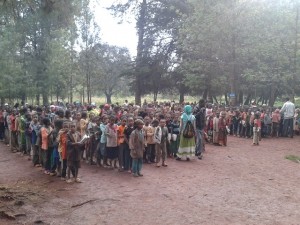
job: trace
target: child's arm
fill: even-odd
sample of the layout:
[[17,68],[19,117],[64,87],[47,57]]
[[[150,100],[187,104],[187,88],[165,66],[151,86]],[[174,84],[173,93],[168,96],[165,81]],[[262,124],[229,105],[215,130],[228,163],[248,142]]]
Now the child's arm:
[[133,140],[134,138],[133,137],[134,131],[133,131],[130,136],[128,146],[129,144],[129,149],[133,151],[134,151],[134,145]]

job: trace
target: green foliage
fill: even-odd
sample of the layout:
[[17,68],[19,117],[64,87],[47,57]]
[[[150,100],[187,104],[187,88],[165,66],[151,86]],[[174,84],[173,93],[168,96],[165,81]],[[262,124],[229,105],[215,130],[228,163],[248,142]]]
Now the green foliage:
[[180,30],[183,53],[182,65],[185,71],[186,85],[193,90],[204,92],[208,92],[208,97],[229,93],[235,93],[241,97],[245,94],[251,99],[260,100],[264,103],[274,104],[277,96],[284,95],[293,96],[300,93],[298,88],[299,84],[299,5],[298,1],[274,1],[270,0],[260,1],[223,0],[205,1],[189,0],[193,10],[186,17]]
[[[232,100],[232,104],[247,103],[253,99],[260,103],[274,105],[278,97],[300,95],[300,79],[299,70],[300,4],[298,0],[255,0],[251,1],[237,0],[135,0],[117,1],[109,10],[122,20],[131,16],[135,18],[138,37],[136,58],[131,63],[128,50],[102,43],[100,37],[100,29],[94,21],[94,13],[90,6],[92,1],[88,0],[28,0],[24,1],[14,0],[0,1],[0,96],[2,105],[4,100],[11,101],[18,99],[26,100],[35,98],[38,104],[42,96],[44,105],[50,100],[68,99],[73,102],[73,92],[81,95],[81,100],[91,102],[93,94],[105,94],[109,102],[112,96],[122,92],[134,91],[136,103],[140,103],[143,95],[154,94],[154,101],[159,94],[178,91],[182,102],[185,94],[201,95],[210,101],[219,96],[234,92],[238,98]],[[244,96],[248,97],[244,103]]]

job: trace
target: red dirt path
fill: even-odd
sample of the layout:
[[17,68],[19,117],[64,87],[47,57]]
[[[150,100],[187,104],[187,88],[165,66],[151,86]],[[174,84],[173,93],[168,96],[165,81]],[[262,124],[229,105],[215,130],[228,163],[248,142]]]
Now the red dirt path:
[[[21,206],[9,206],[10,213],[14,215],[19,214],[15,221],[6,219],[0,218],[0,225],[13,224],[33,224],[37,221],[41,224],[94,225],[98,224],[133,225],[139,224],[148,225],[156,224],[161,225],[192,224],[223,225],[227,224],[300,225],[300,164],[285,159],[286,155],[300,155],[300,136],[293,139],[264,139],[259,146],[253,147],[249,139],[229,137],[229,147],[218,147],[207,145],[204,160],[194,160],[190,162],[179,162],[172,159],[168,160],[169,168],[156,168],[152,165],[146,165],[143,169],[144,178],[134,178],[130,175],[92,166],[83,165],[79,173],[84,183],[70,185],[57,178],[42,174],[41,170],[33,167],[25,157],[9,152],[8,148],[1,144],[0,149],[1,154],[0,163],[0,187],[7,187],[27,193],[32,192],[31,196],[23,198],[25,204]],[[0,213],[10,203],[0,201]],[[92,200],[81,206],[76,205]]]

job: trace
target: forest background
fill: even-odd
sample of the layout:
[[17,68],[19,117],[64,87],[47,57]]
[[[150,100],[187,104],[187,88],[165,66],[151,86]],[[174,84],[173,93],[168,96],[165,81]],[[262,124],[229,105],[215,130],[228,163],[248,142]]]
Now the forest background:
[[131,0],[113,1],[108,10],[123,24],[129,16],[135,20],[138,39],[136,56],[132,56],[126,48],[107,44],[101,41],[100,28],[95,21],[95,11],[91,6],[91,0],[0,0],[0,100],[2,105],[6,102],[22,101],[46,105],[53,101],[73,102],[78,101],[90,103],[97,100],[110,103],[115,95],[118,99],[133,96],[132,101],[140,105],[143,97],[150,97],[155,101],[162,97],[183,102],[186,96],[196,96],[187,100],[203,97],[211,102],[223,102],[234,105],[241,104],[249,105],[251,101],[272,106],[287,95],[295,101],[300,94],[299,16],[300,0]]

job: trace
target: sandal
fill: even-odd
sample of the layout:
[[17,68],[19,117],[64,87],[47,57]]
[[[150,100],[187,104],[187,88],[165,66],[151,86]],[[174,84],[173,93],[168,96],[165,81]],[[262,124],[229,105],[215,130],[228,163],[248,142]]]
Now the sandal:
[[168,165],[165,163],[162,164],[163,167],[167,167]]

